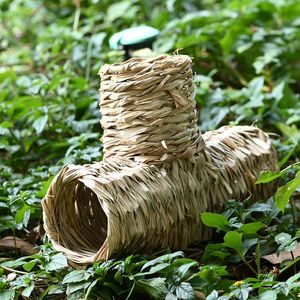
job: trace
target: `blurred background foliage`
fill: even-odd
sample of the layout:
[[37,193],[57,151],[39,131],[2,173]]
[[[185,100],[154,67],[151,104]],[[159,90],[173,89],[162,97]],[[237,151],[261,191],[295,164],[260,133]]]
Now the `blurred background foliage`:
[[224,124],[254,124],[277,135],[272,135],[278,153],[281,166],[297,161],[300,153],[300,101],[300,2],[296,0],[170,0],[163,1],[131,0],[116,1],[102,0],[0,0],[0,237],[11,234],[25,236],[41,221],[40,201],[53,177],[64,163],[87,163],[102,159],[101,133],[99,118],[98,99],[99,79],[97,72],[102,64],[123,61],[123,52],[109,50],[108,39],[116,32],[135,25],[146,24],[158,29],[162,32],[154,44],[154,53],[175,53],[192,55],[195,75],[196,97],[200,112],[199,123],[203,131],[214,129]]

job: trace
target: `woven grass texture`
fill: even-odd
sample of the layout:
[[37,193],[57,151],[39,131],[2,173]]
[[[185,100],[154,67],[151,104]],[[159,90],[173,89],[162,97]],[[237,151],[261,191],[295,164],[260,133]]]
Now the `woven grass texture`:
[[264,170],[277,170],[276,154],[266,133],[255,127],[249,126],[226,126],[202,135],[198,128],[192,80],[191,60],[188,56],[178,55],[174,56],[163,56],[153,59],[132,59],[120,64],[102,66],[100,71],[101,79],[101,108],[105,157],[102,162],[86,165],[66,165],[53,180],[42,203],[45,229],[55,248],[66,253],[69,258],[78,263],[89,263],[136,252],[145,252],[169,247],[173,249],[185,249],[191,244],[209,238],[210,232],[202,226],[199,217],[201,211],[221,211],[228,200],[233,198],[242,200],[251,196],[253,200],[268,197],[274,188],[272,184],[254,185],[259,173]]
[[175,158],[190,157],[203,148],[203,140],[197,125],[198,119],[195,106],[192,77],[191,60],[188,56],[161,57],[149,60],[141,59],[133,59],[123,64],[105,65],[100,70],[101,79],[100,96],[101,125],[104,130],[103,141],[105,159],[114,156],[126,157],[152,164],[169,161]]

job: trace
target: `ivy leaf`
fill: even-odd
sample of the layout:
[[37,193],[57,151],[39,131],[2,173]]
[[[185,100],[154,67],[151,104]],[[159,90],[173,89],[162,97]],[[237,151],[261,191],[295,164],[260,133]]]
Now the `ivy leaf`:
[[300,171],[298,171],[294,179],[290,181],[286,184],[280,187],[277,191],[275,195],[275,201],[278,208],[279,209],[283,212],[284,212],[286,206],[290,198],[294,192],[300,185]]
[[277,102],[282,99],[283,95],[284,85],[285,87],[285,82],[283,81],[281,82],[273,88],[271,95],[271,97],[275,99],[276,101]]
[[297,241],[292,238],[291,235],[283,232],[276,235],[275,238],[276,243],[280,245],[280,246],[278,249],[279,252],[284,250],[285,251],[294,251],[297,247]]
[[291,235],[283,232],[278,234],[277,234],[275,238],[275,241],[279,244],[285,245],[289,243],[291,240]]
[[32,126],[33,126],[33,127],[36,131],[37,134],[40,134],[44,129],[47,123],[48,119],[48,115],[45,115],[35,120]]
[[180,299],[192,299],[196,296],[195,295],[194,291],[190,283],[184,282],[182,282],[176,289],[176,296]]
[[58,270],[64,268],[68,266],[67,259],[62,253],[59,253],[55,255],[51,257],[50,256],[50,260],[45,266],[45,270],[47,271],[51,271]]

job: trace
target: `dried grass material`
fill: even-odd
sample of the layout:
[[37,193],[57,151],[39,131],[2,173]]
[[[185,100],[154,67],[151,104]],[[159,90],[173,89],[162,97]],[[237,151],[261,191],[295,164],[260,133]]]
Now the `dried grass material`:
[[[190,157],[179,158],[186,150],[179,153],[165,152],[160,146],[161,140],[152,142],[161,150],[157,152],[148,145],[144,148],[144,142],[135,145],[138,149],[148,149],[148,153],[143,151],[132,153],[132,144],[111,145],[105,150],[110,153],[109,158],[101,162],[89,165],[77,166],[72,165],[64,167],[54,179],[42,203],[44,214],[44,226],[55,248],[65,252],[70,259],[78,263],[88,263],[136,252],[155,250],[168,247],[175,249],[184,249],[192,243],[207,239],[211,233],[200,224],[199,213],[205,211],[220,211],[231,198],[243,200],[251,194],[253,201],[259,198],[267,198],[273,188],[273,184],[255,185],[255,181],[262,170],[276,170],[276,154],[266,133],[255,127],[245,126],[225,127],[212,131],[188,140],[186,146],[194,155]],[[105,143],[113,133],[120,137],[116,129],[125,122],[118,121],[119,115],[124,115],[126,109],[134,110],[134,105],[120,108],[114,99],[110,101],[119,113],[115,117],[103,99],[101,103],[105,108],[102,112],[106,125],[109,119],[113,125],[105,128]],[[143,74],[144,67],[148,67],[147,72],[153,72],[148,62],[134,60],[115,66],[102,68],[102,72],[107,72],[109,77],[114,73],[116,83],[121,80],[124,70]],[[153,113],[158,118],[156,102],[162,102],[170,108],[170,114],[182,116],[182,110],[167,104],[163,98],[152,99],[153,108],[148,108],[149,117]],[[157,62],[165,60],[185,63],[188,58],[168,57],[158,58]],[[128,124],[139,122],[137,136],[141,134],[142,122],[137,115]],[[186,103],[192,116],[195,112],[195,101],[190,97],[192,104]],[[156,164],[164,155],[168,155],[164,163]],[[177,73],[172,74],[168,81],[177,80]],[[149,122],[144,119],[145,132],[149,129]],[[190,131],[195,132],[194,125],[185,125]],[[168,141],[167,131],[163,129],[164,141]],[[172,127],[167,127],[175,144]],[[167,73],[176,68],[170,63],[170,70],[160,70]],[[201,141],[196,148],[192,148],[194,141]],[[122,152],[123,158],[115,153],[116,149]],[[111,92],[117,100],[119,92]],[[155,164],[144,163],[143,160],[155,162]],[[192,72],[186,72],[188,76],[192,77]],[[152,66],[157,66],[155,59]],[[171,96],[168,101],[173,101]],[[128,133],[126,125],[124,129]],[[118,129],[122,132],[123,127]]]
[[266,134],[254,127],[223,127],[217,131],[202,135],[207,146],[201,152],[191,158],[172,160],[161,167],[133,161],[126,158],[114,157],[106,161],[84,166],[66,166],[54,179],[43,202],[45,229],[57,250],[64,251],[71,260],[80,263],[88,263],[126,254],[169,247],[173,249],[184,249],[192,243],[207,239],[211,233],[200,224],[199,213],[205,211],[221,211],[229,198],[244,199],[252,193],[253,200],[268,197],[273,187],[271,184],[255,186],[255,181],[261,170],[276,169],[276,157]]
[[104,131],[103,137],[104,153],[104,158],[115,156],[126,157],[147,163],[158,164],[178,158],[191,157],[205,146],[197,124],[198,123],[192,78],[191,60],[189,56],[179,55],[177,56],[164,56],[149,59],[133,58],[122,64],[104,65],[100,70],[101,79],[100,96],[100,110],[102,115],[101,124]]

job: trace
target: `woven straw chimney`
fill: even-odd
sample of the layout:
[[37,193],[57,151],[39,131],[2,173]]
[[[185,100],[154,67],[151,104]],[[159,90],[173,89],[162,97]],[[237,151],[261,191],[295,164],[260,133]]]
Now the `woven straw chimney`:
[[197,125],[197,116],[192,77],[191,60],[188,56],[178,55],[175,56],[163,56],[152,59],[131,59],[121,64],[105,65],[100,70],[101,81],[100,96],[101,124],[103,128],[104,160],[93,164],[65,166],[54,179],[42,203],[45,229],[55,248],[64,252],[72,260],[78,263],[89,263],[127,254],[165,248],[178,249],[185,249],[191,244],[209,238],[210,232],[202,226],[199,217],[200,212],[209,211],[220,212],[230,198],[242,200],[251,196],[252,200],[265,199],[272,193],[273,184],[255,185],[256,179],[262,170],[276,170],[276,154],[273,149],[268,135],[256,127],[248,126],[226,126],[202,135]]

